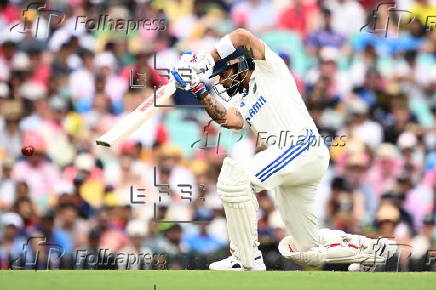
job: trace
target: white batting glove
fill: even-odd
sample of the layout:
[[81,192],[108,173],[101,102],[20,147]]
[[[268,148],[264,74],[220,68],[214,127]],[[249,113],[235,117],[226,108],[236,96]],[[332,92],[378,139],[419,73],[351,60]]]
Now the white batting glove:
[[193,64],[197,62],[197,55],[194,53],[190,51],[187,51],[183,52],[180,58],[179,64],[184,62],[189,64]]
[[189,64],[189,63],[184,62],[180,62],[171,72],[176,82],[176,87],[180,89],[186,90],[190,90],[194,87],[200,82],[198,74],[195,71]]
[[215,64],[215,61],[210,53],[201,53],[197,55],[192,52],[187,51],[183,53],[180,59],[180,63],[184,63],[190,67],[195,70],[196,73],[204,73],[210,71],[212,71]]
[[198,73],[205,73],[209,71],[212,71],[215,64],[215,61],[210,53],[202,53],[198,55],[193,63],[193,69]]
[[192,92],[197,98],[201,98],[207,92],[206,88],[202,82],[201,84],[199,77],[197,73],[193,68],[193,64],[195,61],[195,56],[190,53],[184,53],[181,58],[179,63],[171,72],[174,78],[175,82],[177,88]]

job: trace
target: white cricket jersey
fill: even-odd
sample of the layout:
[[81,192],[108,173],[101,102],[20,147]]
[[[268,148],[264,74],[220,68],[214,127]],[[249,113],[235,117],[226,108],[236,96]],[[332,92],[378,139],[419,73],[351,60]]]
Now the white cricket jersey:
[[249,92],[245,96],[241,96],[234,105],[237,106],[245,121],[244,127],[250,127],[255,133],[260,134],[264,137],[273,136],[273,138],[277,138],[287,132],[287,139],[291,135],[297,136],[306,128],[312,129],[317,134],[317,129],[296,87],[295,81],[284,61],[265,44],[265,60],[255,60],[255,69],[251,77],[249,84]]

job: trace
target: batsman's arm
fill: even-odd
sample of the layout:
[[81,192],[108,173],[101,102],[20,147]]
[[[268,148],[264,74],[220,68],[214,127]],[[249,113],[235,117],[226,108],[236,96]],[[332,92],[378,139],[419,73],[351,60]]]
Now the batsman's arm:
[[249,31],[245,29],[240,28],[233,31],[221,39],[216,46],[211,52],[211,55],[215,61],[215,62],[225,57],[233,52],[237,48],[242,46],[251,52],[253,58],[257,60],[265,60],[265,46],[263,42]]
[[244,124],[244,120],[240,112],[236,108],[232,107],[227,108],[213,97],[208,91],[205,85],[201,82],[200,82],[197,74],[194,69],[191,72],[190,79],[186,80],[182,79],[187,75],[180,75],[176,69],[171,72],[178,87],[183,90],[190,91],[198,99],[200,103],[206,106],[206,110],[208,114],[214,121],[218,123],[222,126],[226,128],[233,129],[241,129]]
[[236,108],[232,107],[227,108],[218,101],[210,94],[206,92],[203,96],[198,98],[201,104],[205,105],[206,107],[205,109],[210,117],[216,122],[220,124],[223,127],[231,129],[241,129],[245,123],[241,114]]

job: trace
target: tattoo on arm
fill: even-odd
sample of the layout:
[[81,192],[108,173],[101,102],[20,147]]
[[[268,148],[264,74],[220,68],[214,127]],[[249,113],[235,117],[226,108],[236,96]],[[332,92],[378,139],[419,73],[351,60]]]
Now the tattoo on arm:
[[226,108],[218,101],[212,96],[209,93],[208,95],[201,99],[200,101],[202,104],[207,106],[206,110],[210,117],[215,121],[220,124],[222,124],[226,122],[226,118],[227,112]]
[[252,47],[251,46],[248,50],[251,55],[252,58],[254,58],[254,51]]

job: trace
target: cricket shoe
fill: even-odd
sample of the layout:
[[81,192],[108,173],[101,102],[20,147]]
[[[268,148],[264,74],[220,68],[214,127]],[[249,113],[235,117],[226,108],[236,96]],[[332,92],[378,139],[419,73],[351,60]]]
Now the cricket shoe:
[[254,260],[253,267],[251,268],[245,268],[242,264],[235,256],[231,255],[229,257],[219,261],[210,264],[209,267],[210,270],[229,271],[266,271],[266,267],[264,263],[263,259],[261,255],[257,256]]
[[348,266],[348,271],[353,272],[371,272],[375,270],[375,268],[374,266],[370,266],[357,263],[353,263]]

